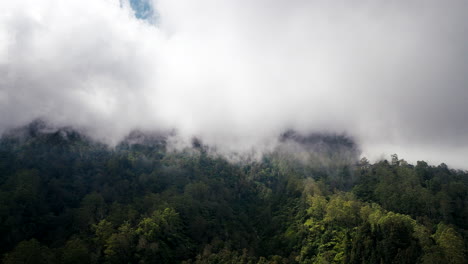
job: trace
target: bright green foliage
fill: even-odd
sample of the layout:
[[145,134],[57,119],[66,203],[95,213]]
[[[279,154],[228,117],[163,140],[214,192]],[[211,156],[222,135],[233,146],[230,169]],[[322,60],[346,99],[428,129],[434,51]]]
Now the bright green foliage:
[[167,208],[163,210],[158,210],[153,213],[151,217],[144,218],[139,222],[135,233],[138,235],[138,243],[137,247],[139,258],[146,262],[152,262],[156,261],[164,263],[174,262],[178,254],[179,256],[186,255],[188,250],[188,238],[183,233],[183,226],[178,214],[173,208]]
[[437,226],[437,230],[435,234],[434,233],[434,238],[442,254],[442,258],[445,263],[466,263],[466,257],[464,243],[463,239],[453,228],[441,223]]
[[119,227],[116,233],[114,233],[106,240],[104,252],[106,261],[112,263],[131,263],[135,261],[135,245],[136,237],[134,229],[127,223],[126,223]]

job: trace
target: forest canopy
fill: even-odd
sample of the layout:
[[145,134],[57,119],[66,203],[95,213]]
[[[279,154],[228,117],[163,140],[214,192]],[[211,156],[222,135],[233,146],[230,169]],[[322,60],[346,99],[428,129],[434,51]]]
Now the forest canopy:
[[304,136],[291,131],[284,134],[278,147],[258,160],[233,162],[211,151],[196,139],[192,147],[176,151],[167,149],[166,137],[133,133],[114,148],[93,141],[72,129],[44,130],[44,124],[34,123],[11,133],[7,133],[0,139],[0,247],[3,263],[466,263],[468,235],[468,172],[451,169],[444,164],[432,167],[422,160],[412,165],[397,156],[372,164],[365,158],[359,159],[359,152],[353,141],[345,136],[320,134]]

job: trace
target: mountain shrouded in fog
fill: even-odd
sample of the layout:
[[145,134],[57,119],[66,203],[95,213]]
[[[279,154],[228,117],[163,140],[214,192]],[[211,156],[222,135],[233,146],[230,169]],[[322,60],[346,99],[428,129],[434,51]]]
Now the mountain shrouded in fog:
[[0,263],[22,263],[142,263],[321,264],[325,263],[386,264],[464,264],[468,258],[468,55],[468,0],[367,1],[285,0],[236,1],[232,0],[16,0],[0,2]]
[[449,169],[447,165],[431,166],[420,160],[415,166],[393,155],[391,159],[372,164],[365,159],[358,161],[359,153],[354,142],[348,137],[330,134],[305,135],[292,131],[282,134],[278,147],[258,159],[233,163],[212,151],[198,139],[193,140],[191,146],[181,150],[170,150],[168,135],[134,132],[113,148],[97,142],[70,128],[51,129],[43,122],[37,121],[25,127],[18,128],[3,136],[0,142],[0,251],[5,263],[308,263],[466,263],[468,200],[468,172]]
[[467,89],[468,23],[466,17],[468,2],[463,0],[439,1],[328,1],[276,0],[272,1],[152,0],[75,0],[63,2],[48,0],[17,0],[0,2],[0,95],[0,131],[24,125],[39,117],[57,126],[72,126],[103,142],[115,145],[131,131],[176,131],[182,139],[177,142],[189,144],[194,136],[225,153],[270,151],[277,142],[277,135],[289,129],[304,133],[345,133],[355,138],[365,156],[376,160],[399,152],[413,162],[422,158],[433,164],[444,162],[459,168],[468,168],[464,157],[468,154]]

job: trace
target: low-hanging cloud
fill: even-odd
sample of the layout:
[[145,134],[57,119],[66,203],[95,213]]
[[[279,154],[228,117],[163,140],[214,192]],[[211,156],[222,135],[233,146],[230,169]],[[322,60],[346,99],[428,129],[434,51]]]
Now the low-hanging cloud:
[[365,155],[375,158],[382,154],[398,153],[409,160],[422,159],[437,163],[444,161],[456,167],[468,168],[465,158],[468,154],[468,21],[466,17],[468,0],[437,1],[433,0],[399,1],[344,1],[260,0],[250,1],[216,0],[157,0],[152,3],[154,17],[146,20],[137,19],[128,2],[113,0],[74,0],[64,1],[42,0],[17,0],[0,2],[0,131],[28,123],[35,118],[43,118],[57,125],[70,125],[86,129],[91,136],[114,144],[132,130],[175,130],[184,138],[195,136],[226,151],[243,151],[267,146],[285,130],[293,129],[303,133],[316,132],[346,133],[357,139]]

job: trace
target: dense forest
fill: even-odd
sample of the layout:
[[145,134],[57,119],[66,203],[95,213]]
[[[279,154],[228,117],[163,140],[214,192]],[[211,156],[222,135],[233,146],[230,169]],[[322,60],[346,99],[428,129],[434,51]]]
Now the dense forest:
[[430,166],[424,160],[412,165],[397,156],[372,164],[362,157],[355,143],[345,136],[316,134],[306,136],[290,131],[282,135],[279,146],[259,159],[229,160],[198,140],[193,140],[193,146],[178,151],[168,148],[167,136],[134,132],[114,148],[97,142],[70,128],[50,129],[43,122],[35,122],[27,126],[5,133],[0,140],[0,253],[3,263],[259,263],[467,263],[468,227],[468,172],[448,168],[445,164]]

